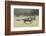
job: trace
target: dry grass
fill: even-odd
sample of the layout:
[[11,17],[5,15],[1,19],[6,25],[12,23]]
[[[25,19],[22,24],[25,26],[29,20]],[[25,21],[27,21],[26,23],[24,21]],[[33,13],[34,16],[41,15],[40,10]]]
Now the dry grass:
[[[31,21],[33,22],[28,22],[24,23],[24,21],[16,21],[16,18],[19,18],[17,17],[15,15],[14,20],[14,27],[38,27],[39,23],[38,19],[34,20]],[[22,17],[18,17],[20,18]],[[38,18],[38,17],[37,16],[37,18]]]

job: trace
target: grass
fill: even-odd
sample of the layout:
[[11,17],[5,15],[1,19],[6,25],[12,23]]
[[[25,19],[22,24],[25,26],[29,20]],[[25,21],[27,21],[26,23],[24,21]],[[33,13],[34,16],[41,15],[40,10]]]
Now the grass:
[[[38,19],[39,20],[37,15],[36,18],[37,16],[36,20],[32,20],[32,22],[28,22],[24,23],[24,21],[16,21],[17,18],[22,18],[22,16],[19,17],[15,16],[14,17],[14,27],[38,27],[39,23]],[[24,17],[26,17],[25,15]]]

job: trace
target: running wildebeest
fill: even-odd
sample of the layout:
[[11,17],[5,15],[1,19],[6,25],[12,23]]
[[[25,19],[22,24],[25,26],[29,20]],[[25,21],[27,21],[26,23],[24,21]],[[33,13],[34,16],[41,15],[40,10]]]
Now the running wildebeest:
[[20,19],[16,19],[16,21],[19,21],[23,20],[25,24],[27,21],[30,22],[32,21],[32,18],[22,18]]
[[31,22],[32,20],[32,18],[26,18],[22,20],[24,21],[24,23],[28,21]]
[[21,19],[16,19],[16,21],[21,21]]

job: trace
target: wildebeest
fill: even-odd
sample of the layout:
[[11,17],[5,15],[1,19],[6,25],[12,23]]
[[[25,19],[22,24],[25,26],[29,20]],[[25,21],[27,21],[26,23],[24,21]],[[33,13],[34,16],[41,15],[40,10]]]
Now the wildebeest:
[[16,21],[21,21],[21,19],[16,19]]
[[32,21],[32,18],[29,18],[25,17],[27,18],[22,18],[16,19],[16,21],[20,21],[23,20],[25,22],[23,23],[30,22]]
[[26,18],[22,20],[24,21],[24,23],[28,21],[31,22],[32,20],[32,18]]

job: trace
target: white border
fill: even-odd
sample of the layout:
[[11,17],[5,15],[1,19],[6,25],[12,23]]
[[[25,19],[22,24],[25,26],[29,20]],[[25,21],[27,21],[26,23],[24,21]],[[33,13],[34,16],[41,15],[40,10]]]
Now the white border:
[[[11,5],[11,31],[21,31],[32,30],[42,30],[42,7],[40,6],[28,6],[16,5]],[[39,9],[39,27],[18,27],[14,28],[14,8],[18,8],[29,9]],[[25,30],[25,28],[26,28],[26,29]]]

